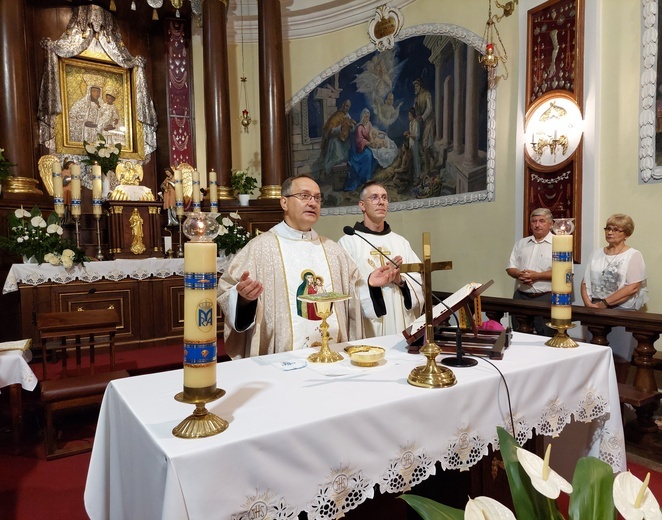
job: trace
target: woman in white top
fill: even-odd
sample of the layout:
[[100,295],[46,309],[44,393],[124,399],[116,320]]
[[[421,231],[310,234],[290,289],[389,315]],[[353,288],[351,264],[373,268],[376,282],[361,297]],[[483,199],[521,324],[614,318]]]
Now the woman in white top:
[[[606,220],[605,235],[608,245],[593,252],[589,260],[587,269],[581,285],[581,294],[585,306],[596,308],[613,308],[621,310],[639,310],[648,300],[647,287],[646,283],[647,279],[646,269],[642,254],[637,250],[628,246],[625,241],[633,234],[635,224],[630,216],[623,214],[613,214]],[[616,357],[620,357],[627,361],[631,359],[633,346],[628,346],[629,353],[624,347],[620,352],[616,350],[619,346],[610,342]]]

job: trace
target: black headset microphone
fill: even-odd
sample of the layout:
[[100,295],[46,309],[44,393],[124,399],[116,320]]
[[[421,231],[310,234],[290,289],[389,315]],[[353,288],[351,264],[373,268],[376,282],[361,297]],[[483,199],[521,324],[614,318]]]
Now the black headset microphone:
[[[467,358],[463,356],[461,329],[459,320],[456,313],[443,301],[433,293],[430,294],[435,300],[446,308],[453,316],[456,322],[456,357],[452,358],[450,357],[442,359],[441,363],[448,366],[461,367],[473,366],[477,364],[476,359]],[[342,231],[349,236],[357,236],[363,240],[398,269],[400,266],[373,244],[360,234],[356,233],[355,229],[350,226],[345,226]],[[400,273],[405,275],[414,282],[424,289],[422,283],[408,273]]]

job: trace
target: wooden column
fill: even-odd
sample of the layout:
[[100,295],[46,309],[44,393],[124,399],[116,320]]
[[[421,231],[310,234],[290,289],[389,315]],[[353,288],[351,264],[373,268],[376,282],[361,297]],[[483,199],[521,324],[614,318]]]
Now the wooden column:
[[33,112],[31,108],[34,102],[30,95],[31,90],[28,78],[28,54],[26,44],[26,25],[24,0],[1,0],[0,5],[0,62],[2,66],[0,74],[0,146],[5,149],[4,155],[6,159],[17,165],[13,169],[14,176],[25,176],[30,178],[30,182],[24,178],[22,182],[9,179],[6,192],[11,192],[20,187],[19,192],[41,193],[37,188],[33,173],[37,171],[32,152],[34,139],[32,135],[33,123],[32,118]]
[[231,149],[231,130],[229,92],[228,86],[229,82],[227,46],[227,0],[214,0],[203,2],[203,49],[204,71],[204,93],[206,136],[206,166],[208,171],[214,168],[218,173],[219,199],[233,198],[229,188],[232,164]]
[[290,175],[287,171],[287,130],[285,109],[283,67],[283,50],[280,0],[258,0],[259,66],[260,126],[262,184],[260,198],[280,198],[280,185]]

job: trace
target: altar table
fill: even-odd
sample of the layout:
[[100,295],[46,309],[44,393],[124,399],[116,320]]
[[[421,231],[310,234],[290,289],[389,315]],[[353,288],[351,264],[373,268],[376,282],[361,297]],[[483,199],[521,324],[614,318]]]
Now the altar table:
[[37,385],[38,381],[36,376],[28,364],[32,357],[29,347],[30,340],[21,340],[10,342],[0,343],[0,389],[8,388],[10,396],[10,404],[12,424],[12,434],[15,452],[19,451],[22,420],[22,401],[21,390],[33,391]]
[[[182,390],[181,370],[113,381],[107,388],[102,405],[85,490],[85,508],[92,519],[202,519],[293,518],[303,510],[312,519],[338,518],[372,496],[376,484],[382,492],[401,493],[433,474],[438,461],[443,469],[468,469],[497,446],[496,426],[511,427],[504,383],[494,368],[482,360],[474,368],[454,369],[458,384],[446,389],[423,389],[406,383],[412,368],[424,364],[424,357],[407,353],[407,344],[400,335],[357,341],[387,347],[385,362],[374,368],[358,368],[345,361],[329,365],[310,364],[297,370],[283,370],[282,362],[303,361],[313,350],[302,350],[218,364],[218,386],[228,392],[223,398],[208,405],[209,410],[231,423],[225,432],[205,439],[178,439],[170,431],[195,408],[174,400],[174,395]],[[507,380],[518,439],[522,442],[536,433],[555,437],[573,420],[590,423],[592,430],[585,439],[572,439],[583,444],[583,453],[601,457],[617,471],[625,470],[625,451],[616,378],[610,349],[585,343],[574,349],[557,349],[543,346],[547,338],[515,333],[503,360],[495,362]]]

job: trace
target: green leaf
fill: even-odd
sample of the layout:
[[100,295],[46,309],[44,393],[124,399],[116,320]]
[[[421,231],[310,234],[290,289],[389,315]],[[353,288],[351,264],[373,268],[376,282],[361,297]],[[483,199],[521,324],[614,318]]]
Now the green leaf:
[[499,426],[497,430],[500,444],[500,448],[508,480],[517,518],[542,520],[547,518],[552,520],[563,519],[554,502],[548,499],[538,492],[532,485],[530,479],[518,461],[516,451],[519,446],[511,434]]
[[614,479],[613,470],[610,465],[594,457],[583,457],[577,462],[573,477],[573,491],[570,496],[568,513],[570,519],[579,520],[605,520],[614,519],[616,515],[612,494]]
[[398,498],[405,500],[421,517],[424,520],[464,520],[464,511],[441,504],[433,500],[423,497],[415,495],[400,495]]

